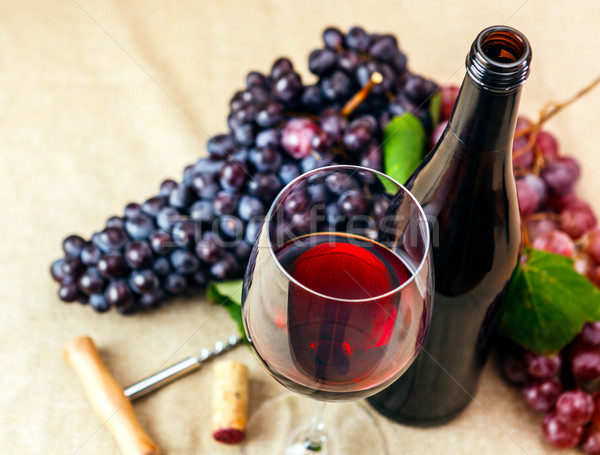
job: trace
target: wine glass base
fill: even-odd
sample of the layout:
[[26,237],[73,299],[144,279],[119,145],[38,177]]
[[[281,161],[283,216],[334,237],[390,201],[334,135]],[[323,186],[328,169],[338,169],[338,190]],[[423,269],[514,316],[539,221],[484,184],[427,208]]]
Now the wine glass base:
[[312,399],[285,392],[262,404],[250,417],[247,428],[247,437],[242,449],[243,455],[263,455],[267,454],[296,455],[328,455],[341,454],[348,455],[369,453],[370,454],[384,455],[388,453],[385,437],[364,401],[340,403],[328,403],[325,408],[324,415],[325,430],[322,439],[323,444],[319,451],[309,449],[306,439],[315,404]]

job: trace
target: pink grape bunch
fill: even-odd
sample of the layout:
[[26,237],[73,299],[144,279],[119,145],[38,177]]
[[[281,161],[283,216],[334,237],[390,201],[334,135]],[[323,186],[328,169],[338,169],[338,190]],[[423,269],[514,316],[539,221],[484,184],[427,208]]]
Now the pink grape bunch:
[[511,383],[520,387],[523,400],[531,409],[545,414],[541,428],[544,439],[556,448],[571,448],[580,445],[585,454],[592,455],[600,455],[600,392],[595,391],[600,380],[600,322],[591,322],[584,325],[582,331],[570,345],[555,355],[539,355],[513,344],[505,343],[501,364],[503,376]]
[[[574,268],[600,288],[600,228],[591,206],[576,195],[575,186],[582,173],[576,159],[560,155],[558,141],[550,132],[538,129],[528,118],[520,117],[517,121],[513,143],[513,163],[521,216],[524,226],[524,241],[536,249],[562,255],[574,259]],[[511,383],[520,387],[524,403],[535,411],[545,414],[541,426],[543,438],[554,447],[569,448],[579,446],[587,455],[600,455],[600,322],[588,322],[572,343],[553,356],[539,355],[507,341],[500,345],[503,376]],[[441,87],[442,100],[441,115],[442,121],[433,132],[430,139],[432,147],[440,137],[446,125],[458,92],[458,86]]]

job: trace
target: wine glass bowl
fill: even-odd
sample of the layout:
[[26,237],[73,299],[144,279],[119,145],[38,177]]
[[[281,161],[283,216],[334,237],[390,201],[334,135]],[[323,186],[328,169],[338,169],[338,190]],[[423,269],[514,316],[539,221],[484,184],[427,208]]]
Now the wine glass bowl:
[[290,390],[324,401],[347,401],[370,396],[396,380],[410,365],[418,353],[428,328],[431,311],[430,293],[433,278],[430,267],[429,230],[424,212],[411,194],[401,185],[379,172],[355,166],[329,166],[304,174],[287,185],[277,197],[268,213],[250,258],[245,278],[242,299],[242,313],[248,340],[258,359],[271,375]]

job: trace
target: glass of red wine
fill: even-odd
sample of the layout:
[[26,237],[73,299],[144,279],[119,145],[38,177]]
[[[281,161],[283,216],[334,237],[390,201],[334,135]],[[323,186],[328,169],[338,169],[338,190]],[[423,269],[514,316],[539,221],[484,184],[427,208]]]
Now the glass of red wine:
[[259,361],[275,379],[293,392],[315,398],[317,405],[309,428],[298,431],[285,450],[286,455],[342,452],[334,441],[336,434],[324,431],[323,406],[327,401],[344,402],[367,397],[381,390],[398,378],[409,366],[418,354],[427,331],[431,312],[432,273],[430,259],[430,235],[425,214],[413,195],[401,185],[382,173],[358,166],[329,166],[306,173],[289,183],[278,195],[268,213],[252,252],[244,280],[242,300],[242,313],[247,337]]

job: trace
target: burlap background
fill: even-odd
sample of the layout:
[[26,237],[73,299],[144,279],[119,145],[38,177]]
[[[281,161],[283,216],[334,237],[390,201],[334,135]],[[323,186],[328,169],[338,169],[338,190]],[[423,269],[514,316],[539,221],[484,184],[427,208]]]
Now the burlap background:
[[[0,366],[0,452],[8,454],[116,454],[115,443],[92,414],[75,377],[59,354],[66,340],[83,333],[94,337],[109,368],[122,384],[130,383],[168,363],[195,353],[236,330],[226,313],[201,298],[175,300],[159,311],[127,318],[113,312],[101,316],[82,306],[60,304],[47,265],[60,254],[61,238],[74,231],[88,237],[108,216],[120,213],[126,201],[139,201],[154,193],[162,177],[179,178],[183,167],[203,154],[207,136],[224,131],[229,99],[249,69],[266,70],[277,56],[290,55],[305,76],[307,51],[319,44],[321,29],[332,23],[344,28],[361,23],[370,30],[396,32],[412,68],[441,82],[459,83],[464,73],[464,56],[475,35],[486,26],[503,22],[521,29],[531,40],[534,53],[533,71],[524,93],[521,111],[533,117],[548,99],[563,100],[600,74],[600,4],[592,0],[573,2],[532,0],[431,2],[427,1],[218,1],[26,1],[0,3],[0,258]],[[538,432],[541,417],[526,409],[517,391],[508,387],[489,364],[475,402],[456,420],[444,427],[421,431],[396,425],[376,416],[394,453],[425,454],[464,454],[551,453]],[[211,373],[208,368],[134,404],[142,422],[167,454],[237,454],[240,448],[222,446],[212,441],[209,430]],[[565,151],[583,162],[583,178],[578,190],[600,210],[600,165],[598,161],[600,94],[598,89],[550,123]],[[249,365],[251,380],[251,411],[284,390],[263,371],[246,349],[239,349],[228,355]],[[348,435],[360,444],[360,433]]]

